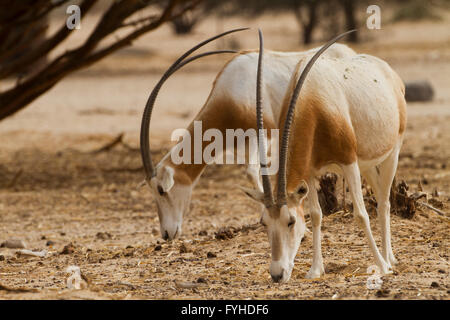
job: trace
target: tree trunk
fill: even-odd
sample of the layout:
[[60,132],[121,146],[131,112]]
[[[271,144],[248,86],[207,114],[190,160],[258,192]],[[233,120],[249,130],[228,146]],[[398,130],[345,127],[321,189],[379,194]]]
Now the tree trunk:
[[313,40],[313,32],[316,27],[318,22],[317,15],[318,7],[320,0],[313,0],[305,2],[305,6],[306,4],[307,17],[306,19],[302,17],[302,13],[301,12],[303,8],[302,7],[303,2],[302,1],[298,4],[297,4],[295,12],[298,23],[302,26],[303,33],[301,41],[304,44],[310,44]]
[[197,22],[198,18],[191,12],[187,12],[181,16],[177,18],[173,19],[172,24],[174,30],[177,35],[183,35],[188,34],[192,32],[193,28]]
[[[341,3],[343,7],[345,16],[347,30],[352,30],[357,28],[357,19],[355,13],[356,8],[357,6],[354,0],[341,0]],[[358,32],[353,32],[348,35],[348,37],[349,41],[355,43],[359,41]]]
[[322,15],[320,20],[324,22],[320,25],[323,27],[324,33],[325,38],[331,38],[343,32],[343,28],[341,19],[341,4],[336,0],[328,1],[326,5],[322,7],[320,12]]
[[309,7],[308,9],[309,15],[309,20],[307,24],[305,26],[304,24],[303,33],[303,43],[306,44],[310,44],[312,41],[312,35],[314,28],[316,24],[316,18],[315,9],[314,9],[311,7]]
[[[72,72],[89,66],[110,54],[130,44],[134,40],[146,33],[158,28],[163,24],[178,17],[198,4],[199,0],[190,1],[187,5],[179,6],[180,0],[171,0],[158,16],[153,15],[143,18],[136,18],[130,22],[129,18],[144,9],[149,5],[136,0],[112,2],[102,15],[94,30],[90,33],[82,44],[76,48],[66,51],[32,72],[26,72],[31,68],[35,69],[37,63],[51,51],[62,43],[70,33],[64,22],[56,33],[35,43],[32,41],[36,35],[22,45],[18,40],[7,46],[4,42],[0,42],[0,79],[21,74],[15,86],[0,92],[0,121],[20,110],[50,89],[63,78]],[[25,6],[24,16],[10,22],[4,14],[6,10],[0,11],[0,39],[6,39],[9,33],[19,25],[28,26],[28,31],[32,31],[37,23],[37,19],[30,19],[29,15],[39,15],[43,22],[52,9],[68,0],[53,3],[49,0],[33,0],[36,7]],[[135,27],[120,38],[116,37],[114,42],[101,46],[100,42],[107,37],[117,35],[116,31],[129,26]],[[83,0],[80,5],[81,11],[86,14],[98,0]],[[21,5],[24,3],[14,0],[12,4]],[[43,10],[42,14],[36,12],[36,8]],[[41,7],[45,3],[48,7]],[[7,5],[2,3],[2,8]],[[14,48],[15,44],[19,48]]]

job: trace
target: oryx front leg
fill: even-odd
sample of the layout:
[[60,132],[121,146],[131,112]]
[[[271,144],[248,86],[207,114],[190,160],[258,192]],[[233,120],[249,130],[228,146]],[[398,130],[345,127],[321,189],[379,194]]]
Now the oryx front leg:
[[260,163],[259,158],[257,141],[255,140],[249,139],[249,141],[246,145],[246,149],[245,151],[247,167],[246,172],[248,178],[254,187],[261,192],[263,192],[263,188],[260,173]]
[[247,167],[247,168],[246,172],[250,181],[255,188],[261,192],[263,192],[263,188],[262,183],[260,177],[260,168],[259,164],[249,164]]
[[[260,168],[259,164],[249,164],[246,171],[247,173],[248,178],[256,190],[257,190],[262,193],[264,192],[263,189],[262,182],[260,178]],[[260,209],[261,214],[263,213],[264,209],[265,208],[263,204],[260,204],[261,211]]]
[[354,163],[350,165],[342,166],[344,176],[348,183],[351,196],[352,196],[353,206],[353,213],[357,223],[362,227],[368,240],[368,243],[374,257],[376,265],[379,267],[381,273],[385,274],[389,273],[389,266],[381,255],[378,249],[371,231],[369,217],[364,204],[361,186],[360,170],[359,169],[358,164]]
[[[247,160],[247,167],[246,171],[248,179],[255,189],[262,193],[264,192],[260,172],[260,167],[259,156],[257,150],[257,143],[252,144],[251,140],[248,146],[248,152],[246,152],[247,157],[246,162]],[[264,210],[265,206],[261,203],[261,215]]]
[[324,274],[324,270],[322,254],[321,249],[321,231],[322,211],[319,203],[317,191],[314,178],[309,180],[309,187],[310,191],[307,199],[309,206],[312,225],[313,241],[313,261],[310,269],[305,278],[311,279],[318,278]]

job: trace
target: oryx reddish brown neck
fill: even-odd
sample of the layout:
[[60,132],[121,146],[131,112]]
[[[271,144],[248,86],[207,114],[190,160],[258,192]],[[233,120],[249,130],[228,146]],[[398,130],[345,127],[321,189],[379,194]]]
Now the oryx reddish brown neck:
[[[298,77],[300,62],[298,65],[287,92],[289,93],[285,99],[282,115],[280,118],[279,128],[283,128],[283,132],[280,138],[280,147],[279,170],[277,177],[276,193],[277,195],[276,204],[279,209],[288,204],[287,189],[287,173],[289,150],[298,150],[289,148],[291,143],[290,139],[291,130],[291,126],[295,118],[296,105],[307,76],[317,59],[333,44],[346,35],[357,30],[351,30],[336,37],[329,41],[316,52],[309,60]],[[306,120],[306,126],[301,130],[304,135],[297,135],[303,144],[307,143],[302,154],[296,154],[304,162],[292,162],[296,165],[301,164],[303,168],[297,171],[297,177],[300,181],[308,175],[310,167],[315,160],[314,156],[316,151],[313,147],[313,140],[318,138],[314,130],[317,124],[318,119],[322,116],[320,112],[315,112],[315,108],[311,108]],[[257,83],[257,102],[256,107],[258,118],[257,126],[260,131],[263,127],[262,110],[262,103],[260,97],[261,80],[263,47],[263,41],[261,31],[259,31],[260,45],[260,63],[258,64]],[[270,182],[267,176],[263,177],[265,180],[264,188],[265,198],[265,204],[270,213],[279,214],[279,210],[270,210],[274,204]],[[265,150],[261,150],[262,155],[261,158],[265,157]],[[290,187],[295,188],[298,184],[291,183]],[[347,138],[348,134],[343,134]],[[295,181],[296,179],[289,179]],[[293,126],[297,129],[297,126]]]
[[[251,108],[244,108],[236,103],[231,97],[217,97],[211,94],[207,101],[196,117],[190,124],[187,129],[191,137],[190,142],[191,150],[194,150],[194,134],[199,134],[194,132],[194,121],[201,121],[202,136],[209,129],[215,129],[220,131],[225,138],[227,129],[232,129],[234,130],[241,129],[245,131],[249,129],[255,129],[256,117]],[[190,164],[174,164],[170,157],[166,157],[164,165],[169,165],[176,169],[174,179],[183,184],[192,184],[201,174],[207,165],[202,157],[201,163],[197,164],[194,163],[194,154],[192,151]],[[265,119],[266,128],[270,130],[276,127],[271,119]],[[206,146],[212,142],[206,141],[202,141],[201,149],[202,153]],[[225,157],[226,145],[224,142],[223,147],[223,155]],[[233,152],[237,150],[226,150]]]
[[[299,99],[292,123],[292,129],[291,134],[297,138],[289,140],[288,149],[293,151],[288,153],[289,160],[286,165],[286,193],[291,193],[302,180],[308,181],[314,171],[330,163],[337,163],[345,165],[355,162],[357,159],[357,147],[356,138],[352,128],[346,119],[329,113],[327,109],[326,101],[323,101],[320,96],[315,95],[306,84],[302,92],[302,96]],[[281,113],[283,114],[287,113],[288,104],[286,102]],[[282,116],[279,125],[283,128],[285,121],[285,117]]]

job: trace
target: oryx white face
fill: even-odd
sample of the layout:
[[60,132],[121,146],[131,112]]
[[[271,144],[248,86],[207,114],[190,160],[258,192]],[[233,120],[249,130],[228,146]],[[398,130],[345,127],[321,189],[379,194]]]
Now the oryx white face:
[[[265,226],[271,248],[271,257],[272,259],[269,271],[274,282],[287,282],[290,278],[294,264],[294,260],[305,232],[306,226],[303,210],[303,201],[307,194],[308,190],[306,182],[302,181],[294,193],[288,194],[288,204],[284,205],[280,208],[276,205],[270,208],[264,208],[261,223]],[[262,202],[264,198],[264,194],[258,191],[245,189],[245,192],[254,199]]]
[[274,282],[285,282],[289,280],[294,266],[294,260],[305,232],[305,222],[302,207],[294,208],[290,208],[286,205],[280,209],[276,207],[272,209],[279,211],[279,216],[277,217],[266,209],[262,215],[261,223],[265,226],[271,248],[271,257],[272,259],[269,271]]
[[160,231],[163,239],[168,240],[174,239],[180,236],[182,229],[183,214],[189,209],[191,197],[192,188],[190,184],[182,184],[176,177],[175,169],[167,165],[163,165],[156,168],[157,175],[151,179],[151,189],[156,201],[160,226]]

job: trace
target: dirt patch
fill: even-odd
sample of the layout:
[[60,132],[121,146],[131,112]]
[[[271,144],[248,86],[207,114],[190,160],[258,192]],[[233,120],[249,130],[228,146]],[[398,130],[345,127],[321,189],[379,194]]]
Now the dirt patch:
[[[323,218],[323,247],[326,271],[324,278],[312,281],[303,279],[311,264],[312,250],[311,237],[308,233],[301,246],[291,280],[288,284],[272,284],[269,275],[270,250],[264,230],[259,224],[259,207],[235,188],[236,183],[245,184],[244,168],[237,166],[209,166],[194,192],[192,211],[185,217],[183,237],[173,242],[161,241],[155,204],[146,188],[136,191],[136,186],[142,177],[142,172],[126,169],[140,167],[140,154],[119,145],[106,152],[87,154],[64,149],[52,155],[35,149],[22,150],[16,154],[3,153],[1,175],[10,178],[19,167],[26,172],[13,188],[8,188],[8,179],[2,181],[0,194],[2,223],[0,227],[3,241],[10,238],[23,239],[31,249],[49,248],[49,253],[45,258],[16,256],[13,249],[1,248],[0,277],[2,285],[20,290],[0,290],[0,297],[5,298],[139,298],[289,298],[330,298],[338,292],[340,298],[446,298],[449,290],[448,273],[448,217],[443,217],[426,208],[419,207],[411,220],[392,215],[392,234],[394,251],[400,262],[393,275],[383,277],[384,291],[381,295],[366,288],[366,268],[373,262],[363,234],[353,221],[351,213],[337,212]],[[73,292],[66,288],[67,274],[64,270],[71,265],[78,265],[90,280],[88,289]],[[448,209],[449,201],[445,187],[449,182],[449,176],[437,179],[442,170],[428,168],[426,189],[438,188],[444,211]],[[398,174],[413,187],[423,172],[415,161],[404,168],[402,159]],[[380,239],[375,215],[371,222],[375,237]],[[199,278],[202,286],[190,286],[177,285],[179,281],[197,283]],[[435,161],[448,160],[448,156],[441,154]],[[159,158],[163,152],[157,152],[154,157]],[[123,170],[104,170],[114,168]]]

